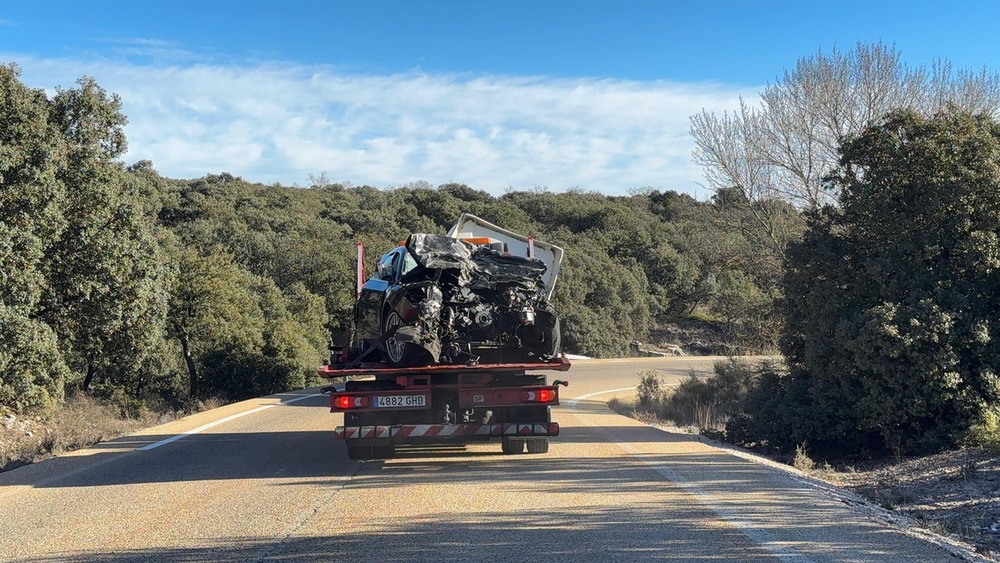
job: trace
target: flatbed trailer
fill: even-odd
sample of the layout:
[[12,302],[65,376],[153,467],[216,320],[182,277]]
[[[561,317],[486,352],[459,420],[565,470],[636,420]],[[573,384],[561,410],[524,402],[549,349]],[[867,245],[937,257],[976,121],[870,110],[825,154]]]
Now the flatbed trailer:
[[336,438],[345,441],[350,459],[382,459],[394,456],[396,446],[406,444],[461,444],[499,439],[505,454],[547,453],[550,437],[559,435],[559,425],[551,420],[551,407],[559,404],[559,388],[569,383],[559,380],[547,384],[546,377],[533,372],[569,370],[570,362],[563,356],[550,362],[489,364],[444,364],[416,367],[392,368],[383,363],[361,364],[345,361],[335,356],[330,365],[321,366],[319,374],[328,380],[343,379],[342,384],[327,386],[323,390],[331,395],[331,412],[344,413],[344,424],[335,429]]

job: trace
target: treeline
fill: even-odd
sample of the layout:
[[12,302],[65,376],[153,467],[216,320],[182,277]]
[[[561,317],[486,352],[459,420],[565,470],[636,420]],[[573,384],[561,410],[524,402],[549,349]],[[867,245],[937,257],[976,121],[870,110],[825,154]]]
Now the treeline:
[[[630,339],[644,340],[659,323],[692,315],[717,323],[743,352],[775,349],[779,333],[773,304],[780,291],[781,257],[773,243],[753,236],[753,213],[737,190],[721,190],[711,202],[699,202],[684,194],[647,190],[616,198],[582,190],[511,192],[498,197],[459,183],[433,187],[422,182],[390,190],[318,182],[307,188],[254,184],[225,173],[189,181],[163,178],[147,160],[127,166],[119,160],[127,148],[120,100],[87,77],[51,96],[21,84],[16,65],[0,66],[0,410],[43,413],[72,390],[109,398],[130,409],[157,402],[172,406],[211,396],[232,400],[316,384],[315,372],[331,341],[349,337],[354,296],[354,244],[363,241],[372,260],[412,232],[444,233],[464,211],[562,246],[568,250],[554,299],[562,318],[564,349],[599,357],[625,354]],[[804,220],[790,205],[770,202],[792,233],[801,232]]]

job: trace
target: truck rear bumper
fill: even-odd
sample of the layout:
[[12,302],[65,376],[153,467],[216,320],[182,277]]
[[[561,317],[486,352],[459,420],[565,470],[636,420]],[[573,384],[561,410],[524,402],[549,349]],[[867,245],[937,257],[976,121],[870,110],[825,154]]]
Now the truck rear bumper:
[[472,441],[486,439],[493,437],[550,437],[559,435],[559,424],[554,422],[539,423],[466,424],[412,425],[378,426],[361,426],[337,427],[334,432],[336,438],[343,440],[373,440],[388,441],[392,443],[409,443],[439,441]]

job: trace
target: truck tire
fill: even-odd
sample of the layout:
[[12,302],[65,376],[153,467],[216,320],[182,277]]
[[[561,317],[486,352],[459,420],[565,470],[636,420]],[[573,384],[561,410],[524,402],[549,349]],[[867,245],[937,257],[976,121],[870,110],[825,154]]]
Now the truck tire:
[[549,444],[549,438],[541,438],[539,439],[530,439],[526,440],[527,449],[527,453],[532,454],[542,454],[548,452]]
[[360,446],[347,443],[348,458],[354,460],[367,460],[372,459],[372,448],[369,446]]
[[525,444],[525,439],[520,439],[510,438],[506,436],[502,438],[502,452],[509,455],[514,454],[520,454],[524,452]]
[[394,453],[394,446],[364,446],[347,444],[348,453],[348,457],[353,460],[360,460],[365,461],[370,460],[387,459],[393,457]]

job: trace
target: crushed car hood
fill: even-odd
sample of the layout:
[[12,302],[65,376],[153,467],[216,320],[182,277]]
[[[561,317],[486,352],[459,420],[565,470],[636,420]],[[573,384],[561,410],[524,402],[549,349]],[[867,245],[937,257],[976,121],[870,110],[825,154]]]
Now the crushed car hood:
[[495,362],[502,359],[524,361],[536,359],[549,360],[559,354],[558,321],[546,297],[543,277],[548,267],[542,260],[503,253],[486,246],[477,246],[453,237],[417,233],[409,236],[404,246],[419,266],[402,276],[403,299],[398,306],[405,323],[394,332],[395,341],[415,344],[425,349],[435,361],[454,363],[479,362],[478,349],[491,354]]
[[547,270],[546,263],[536,258],[530,258],[501,253],[485,246],[475,248],[461,240],[449,237],[429,234],[413,234],[407,239],[406,246],[419,265],[429,269],[455,269],[460,271],[459,279],[470,286],[480,288],[488,288],[500,283],[528,282],[543,287],[542,277]]
[[542,279],[544,290],[548,299],[552,300],[564,253],[563,249],[555,245],[513,232],[498,226],[472,214],[465,213],[461,215],[456,223],[446,234],[450,237],[460,238],[475,237],[486,237],[501,242],[508,253],[515,256],[534,257],[540,259],[547,267],[547,271],[543,274]]

